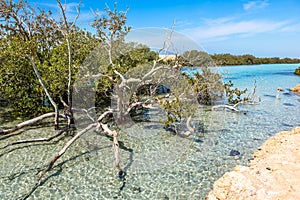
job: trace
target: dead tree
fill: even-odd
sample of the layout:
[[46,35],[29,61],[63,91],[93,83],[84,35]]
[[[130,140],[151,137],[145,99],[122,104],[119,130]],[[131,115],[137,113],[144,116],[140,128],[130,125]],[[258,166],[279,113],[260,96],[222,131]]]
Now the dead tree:
[[256,90],[257,88],[256,81],[254,81],[253,88],[251,92],[249,93],[245,99],[238,102],[233,105],[224,104],[212,106],[211,109],[211,110],[228,109],[235,112],[240,113],[246,114],[244,113],[246,112],[242,112],[238,107],[241,105],[257,105],[261,103],[262,101],[260,97],[256,95]]

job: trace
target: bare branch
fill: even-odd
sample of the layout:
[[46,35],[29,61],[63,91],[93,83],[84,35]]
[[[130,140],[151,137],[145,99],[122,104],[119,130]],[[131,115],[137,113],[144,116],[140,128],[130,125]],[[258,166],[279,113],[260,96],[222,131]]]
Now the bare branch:
[[105,117],[113,113],[113,110],[109,110],[105,112],[97,119],[97,122],[101,122]]
[[105,133],[110,136],[113,137],[113,144],[115,159],[115,166],[119,172],[120,173],[122,173],[123,172],[120,166],[120,160],[119,149],[119,145],[117,137],[118,136],[116,131],[115,130],[113,131],[108,128],[107,124],[100,123],[100,125],[104,132]]
[[[0,135],[6,135],[12,133],[25,127],[31,125],[35,124],[40,121],[46,118],[52,117],[57,115],[56,114],[55,112],[50,112],[52,113],[47,113],[40,116],[23,122],[10,129],[4,130],[0,130]],[[65,117],[62,115],[58,115],[63,118]]]
[[191,118],[191,116],[189,116],[186,123],[187,129],[192,133],[196,132],[195,131],[194,128],[192,128],[190,124]]
[[80,15],[81,9],[80,8],[82,1],[80,1],[77,7],[77,14],[74,19],[72,25],[71,23],[71,27],[74,27]]
[[211,109],[212,111],[220,108],[226,108],[232,110],[236,112],[240,112],[240,110],[235,107],[237,106],[223,105],[216,105],[217,106],[213,106]]
[[35,63],[33,55],[29,57],[30,61],[31,64],[38,79],[40,84],[42,87],[47,96],[47,97],[51,103],[55,110],[55,129],[58,129],[59,127],[59,110],[57,105],[53,99],[52,98],[49,92],[42,79]]
[[94,122],[95,122],[95,120],[89,113],[90,110],[95,108],[94,106],[93,108],[85,109],[72,108],[72,111],[78,111],[86,113],[86,114],[91,121]]
[[53,158],[43,171],[41,171],[39,177],[39,181],[46,173],[46,172],[50,171],[57,160],[66,152],[69,147],[85,133],[93,128],[97,126],[97,123],[92,123],[94,124],[91,124],[76,134],[72,139],[68,141],[65,145]]
[[115,75],[116,74],[121,78],[122,82],[126,83],[126,80],[123,75],[116,70],[114,70]]

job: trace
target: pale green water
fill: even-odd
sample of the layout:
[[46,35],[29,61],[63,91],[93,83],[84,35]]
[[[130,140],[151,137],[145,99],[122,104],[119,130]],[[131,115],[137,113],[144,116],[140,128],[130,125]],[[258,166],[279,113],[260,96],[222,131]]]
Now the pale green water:
[[[81,140],[75,143],[62,158],[56,163],[56,167],[46,176],[44,183],[33,192],[29,199],[203,199],[212,187],[214,181],[238,164],[247,165],[254,151],[269,137],[277,132],[284,130],[289,130],[293,127],[300,126],[300,97],[293,94],[287,95],[281,94],[279,99],[275,98],[277,87],[290,88],[300,82],[300,78],[292,74],[297,65],[260,65],[222,68],[238,87],[251,87],[255,78],[258,86],[257,94],[264,100],[260,105],[246,106],[242,109],[248,111],[246,115],[221,111],[205,112],[199,108],[193,123],[201,125],[197,137],[188,139],[179,138],[161,129],[161,125],[154,120],[137,124],[120,132],[120,140],[124,146],[121,150],[121,164],[125,169],[127,173],[124,181],[119,179],[113,167],[113,153],[111,141],[106,137],[90,132]],[[37,170],[48,163],[55,153],[59,151],[70,136],[62,140],[57,139],[46,145],[39,144],[31,145],[18,145],[13,147],[1,148],[6,144],[18,139],[46,136],[55,132],[52,128],[39,126],[34,128],[28,128],[21,134],[10,137],[0,136],[0,199],[16,199],[29,191],[35,183]],[[241,154],[237,156],[229,156],[230,150],[238,150]],[[157,112],[151,112],[151,119],[157,119]],[[8,124],[2,120],[5,126],[9,126],[17,122]]]

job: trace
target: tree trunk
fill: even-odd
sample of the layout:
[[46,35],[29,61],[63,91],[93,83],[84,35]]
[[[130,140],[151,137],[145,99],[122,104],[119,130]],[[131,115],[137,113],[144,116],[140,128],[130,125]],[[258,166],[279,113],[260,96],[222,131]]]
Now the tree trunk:
[[30,61],[33,67],[35,73],[43,89],[47,96],[47,97],[51,103],[54,108],[55,112],[55,119],[54,121],[56,131],[58,128],[59,130],[59,110],[57,105],[54,101],[50,95],[50,92],[49,94],[48,90],[45,85],[41,77],[35,64],[33,56],[31,56],[30,59]]

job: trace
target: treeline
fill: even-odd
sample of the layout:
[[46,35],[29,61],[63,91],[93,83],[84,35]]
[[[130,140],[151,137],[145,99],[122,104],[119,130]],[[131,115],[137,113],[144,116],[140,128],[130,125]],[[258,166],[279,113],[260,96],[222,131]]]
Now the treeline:
[[232,55],[228,53],[224,54],[216,54],[210,55],[215,63],[218,65],[244,65],[263,64],[285,64],[300,63],[300,59],[294,58],[281,58],[277,57],[265,58],[259,58],[252,55],[247,54],[245,55]]

